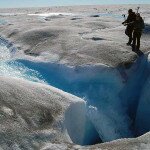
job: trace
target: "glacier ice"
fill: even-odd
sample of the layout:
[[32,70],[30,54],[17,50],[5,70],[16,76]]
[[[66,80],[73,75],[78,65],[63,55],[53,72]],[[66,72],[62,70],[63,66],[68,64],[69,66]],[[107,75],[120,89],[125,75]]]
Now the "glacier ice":
[[149,64],[150,60],[150,56],[149,54],[147,61],[148,61],[147,72],[145,73],[146,75],[145,80],[146,80],[141,92],[140,99],[139,97],[139,102],[136,114],[135,123],[135,127],[136,135],[138,136],[150,131],[150,121],[149,117],[150,113],[150,90],[149,92],[150,86],[150,62]]
[[67,131],[70,137],[73,142],[81,145],[89,145],[96,144],[100,142],[102,142],[97,131],[90,120],[87,116],[87,113],[86,102],[85,105],[77,103],[78,104],[72,104],[66,112],[65,115],[65,125],[67,129]]
[[[123,68],[123,66],[116,68],[109,67],[101,64],[94,65],[76,66],[67,66],[63,64],[59,64],[47,62],[42,62],[16,58],[11,60],[10,50],[7,41],[3,41],[1,47],[1,53],[5,53],[1,56],[0,67],[0,75],[21,78],[50,85],[69,93],[77,96],[85,100],[85,105],[75,104],[70,106],[65,113],[65,117],[64,124],[66,127],[71,140],[76,144],[85,145],[94,144],[100,142],[104,142],[111,141],[116,139],[132,137],[138,136],[150,130],[150,122],[148,117],[150,113],[148,105],[149,99],[149,85],[150,81],[149,74],[149,61],[148,54],[142,56],[128,69]],[[10,112],[10,110],[4,109],[4,111]],[[14,48],[11,48],[12,52],[14,52]]]

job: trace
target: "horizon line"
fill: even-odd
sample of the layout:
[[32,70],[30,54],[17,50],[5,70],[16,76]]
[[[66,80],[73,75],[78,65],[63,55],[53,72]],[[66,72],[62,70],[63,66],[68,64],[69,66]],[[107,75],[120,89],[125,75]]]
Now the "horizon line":
[[116,4],[112,3],[114,4],[87,4],[83,5],[85,4],[81,4],[77,5],[79,4],[69,5],[58,5],[44,6],[27,6],[23,7],[23,6],[18,7],[20,6],[16,7],[0,7],[0,9],[10,9],[15,8],[13,9],[24,8],[42,8],[57,7],[66,7],[81,6],[106,6],[110,5],[108,6],[113,5],[111,6],[119,5],[117,6],[122,5],[150,5],[150,3],[128,3],[130,4],[124,3],[120,4]]

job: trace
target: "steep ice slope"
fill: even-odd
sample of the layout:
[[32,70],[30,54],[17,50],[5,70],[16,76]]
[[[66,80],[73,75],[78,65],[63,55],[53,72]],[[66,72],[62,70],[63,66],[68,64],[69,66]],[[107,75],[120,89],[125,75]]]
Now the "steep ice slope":
[[[148,67],[148,73],[147,71],[148,78],[146,78],[146,82],[144,86],[143,85],[142,93],[141,93],[138,107],[137,111],[135,124],[135,128],[137,132],[137,135],[141,135],[145,133],[150,131],[150,121],[149,117],[150,113],[150,90],[149,92],[150,88],[150,64]],[[150,60],[150,55],[148,58],[148,63]]]
[[[35,83],[20,79],[0,77],[0,147],[3,149],[31,149],[38,148],[45,143],[50,142],[67,142],[71,143],[64,121],[64,113],[67,113],[67,109],[71,109],[75,114],[80,112],[85,114],[85,102],[79,98],[47,85]],[[85,116],[76,116],[76,122],[81,122],[82,119],[82,124],[84,124]],[[77,129],[76,128],[76,132],[80,132]],[[82,131],[79,135],[82,136]]]
[[132,118],[132,124],[134,127],[134,123],[137,113],[137,108],[139,104],[142,91],[145,84],[149,75],[149,63],[147,57],[149,55],[143,55],[137,60],[136,64],[131,67],[129,74],[128,82],[125,85],[121,90],[119,94],[119,95],[123,102],[127,110],[129,117]]

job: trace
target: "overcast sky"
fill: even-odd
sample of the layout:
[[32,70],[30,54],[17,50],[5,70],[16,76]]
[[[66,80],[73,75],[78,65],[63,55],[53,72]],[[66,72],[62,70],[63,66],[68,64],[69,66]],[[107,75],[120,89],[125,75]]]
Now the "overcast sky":
[[50,6],[54,6],[71,5],[90,5],[94,4],[92,5],[99,4],[150,4],[150,0],[0,0],[0,7],[35,7]]

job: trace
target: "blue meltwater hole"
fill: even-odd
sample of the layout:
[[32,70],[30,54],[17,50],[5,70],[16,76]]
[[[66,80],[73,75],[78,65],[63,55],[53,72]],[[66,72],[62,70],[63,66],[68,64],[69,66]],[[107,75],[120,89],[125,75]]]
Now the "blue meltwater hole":
[[[97,143],[106,142],[114,140],[123,138],[136,137],[150,131],[150,119],[146,117],[148,113],[150,114],[149,109],[145,109],[141,106],[149,107],[144,103],[150,95],[148,91],[146,91],[150,85],[148,81],[150,77],[149,66],[149,62],[148,55],[143,55],[127,70],[123,68],[113,68],[102,65],[94,65],[78,66],[74,67],[65,65],[48,62],[29,61],[29,60],[18,58],[13,59],[16,50],[9,42],[3,39],[0,39],[0,76],[5,76],[10,77],[21,78],[32,81],[51,85],[64,91],[80,97],[84,99],[86,103],[85,108],[84,106],[74,105],[67,110],[65,114],[65,118],[64,122],[67,129],[69,135],[72,141],[77,144],[84,145],[91,145]],[[122,74],[126,74],[127,78],[126,82],[122,82],[124,81]],[[77,128],[81,132],[75,132]],[[143,123],[141,127],[141,120]]]

